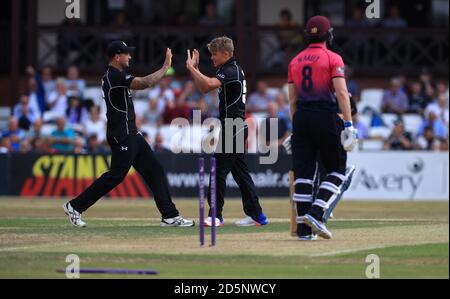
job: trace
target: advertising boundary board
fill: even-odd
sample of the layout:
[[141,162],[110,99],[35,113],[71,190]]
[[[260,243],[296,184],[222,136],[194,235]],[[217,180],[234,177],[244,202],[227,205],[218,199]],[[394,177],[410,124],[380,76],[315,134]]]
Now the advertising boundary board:
[[[449,200],[449,162],[448,153],[422,152],[357,152],[349,154],[349,163],[355,164],[357,168],[351,187],[344,196],[344,200]],[[0,155],[0,170],[2,174],[0,181],[0,193],[25,197],[73,197],[82,191],[96,178],[108,170],[110,157],[106,155],[86,155],[56,154],[48,155],[15,153],[8,155]],[[157,159],[162,163],[166,172],[172,196],[182,198],[198,198],[198,162],[199,154],[157,154]],[[259,194],[263,198],[270,197],[289,198],[289,185],[288,172],[291,166],[291,156],[280,154],[277,163],[270,165],[259,164],[259,155],[248,154],[246,160]],[[132,167],[125,181],[108,194],[108,198],[129,199],[148,199],[152,196],[144,181]],[[241,197],[238,187],[230,173],[227,179],[226,197]],[[209,173],[205,174],[205,181],[209,182]]]

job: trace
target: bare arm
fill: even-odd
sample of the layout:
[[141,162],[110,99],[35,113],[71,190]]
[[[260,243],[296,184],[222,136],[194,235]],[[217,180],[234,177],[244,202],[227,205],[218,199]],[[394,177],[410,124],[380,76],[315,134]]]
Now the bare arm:
[[219,88],[222,84],[217,78],[211,78],[204,75],[197,69],[193,68],[189,68],[188,70],[189,70],[191,74],[194,79],[195,83],[199,89],[201,93],[207,93],[215,89]]
[[188,51],[188,57],[186,62],[186,66],[188,70],[191,74],[194,80],[196,85],[201,93],[207,93],[215,89],[219,88],[222,84],[217,78],[208,77],[201,73],[198,67],[198,51],[194,49],[194,54],[192,58],[189,49]]
[[338,77],[333,79],[333,85],[336,92],[339,107],[341,112],[343,116],[344,121],[348,122],[352,121],[350,100],[348,92],[346,83],[345,78],[342,78]]
[[293,118],[294,114],[296,110],[296,103],[295,105],[296,99],[296,93],[295,86],[293,83],[289,83],[288,86],[288,94],[290,105],[290,111],[291,121]]
[[168,48],[166,51],[166,56],[164,64],[161,69],[155,72],[144,77],[138,77],[134,78],[130,85],[130,88],[136,90],[142,90],[153,86],[157,84],[164,76],[166,72],[169,68],[171,66],[172,60],[172,54],[171,49]]

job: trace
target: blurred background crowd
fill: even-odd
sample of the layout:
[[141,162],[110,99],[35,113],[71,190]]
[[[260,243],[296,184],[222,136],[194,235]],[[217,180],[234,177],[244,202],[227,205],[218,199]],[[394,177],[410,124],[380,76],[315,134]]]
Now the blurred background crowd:
[[[103,104],[100,86],[88,87],[85,80],[81,77],[76,65],[68,68],[66,77],[54,78],[51,67],[45,67],[38,71],[28,66],[28,93],[22,94],[11,110],[6,129],[1,132],[0,152],[26,152],[33,151],[43,153],[68,152],[83,153],[103,153],[109,150],[106,141],[106,112]],[[354,117],[354,122],[359,132],[362,150],[416,150],[439,151],[448,150],[449,106],[448,82],[433,79],[433,74],[424,68],[416,77],[411,78],[401,75],[388,79],[388,89],[366,89],[361,91],[356,80],[351,77],[352,71],[348,68],[348,87],[359,108],[359,114]],[[170,125],[173,120],[180,117],[193,121],[193,110],[200,110],[202,121],[210,117],[218,117],[218,96],[216,91],[203,95],[197,90],[192,80],[179,80],[171,67],[160,83],[151,89],[133,92],[138,127],[145,135],[155,151],[169,151],[169,136],[162,136],[160,129]],[[286,86],[279,88],[271,86],[265,81],[260,80],[254,91],[247,94],[247,118],[257,119],[256,123],[267,122],[271,118],[278,118],[278,139],[273,141],[280,145],[291,129],[289,105],[286,92]]]

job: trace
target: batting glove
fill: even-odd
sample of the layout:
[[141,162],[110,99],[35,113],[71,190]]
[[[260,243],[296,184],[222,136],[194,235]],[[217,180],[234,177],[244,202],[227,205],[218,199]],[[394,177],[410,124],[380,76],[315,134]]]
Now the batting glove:
[[353,126],[352,122],[345,122],[344,125],[345,129],[341,132],[341,143],[344,149],[349,152],[351,151],[357,146],[358,142],[358,135],[357,131]]
[[288,154],[292,154],[292,147],[291,140],[292,134],[290,135],[284,140],[282,144]]

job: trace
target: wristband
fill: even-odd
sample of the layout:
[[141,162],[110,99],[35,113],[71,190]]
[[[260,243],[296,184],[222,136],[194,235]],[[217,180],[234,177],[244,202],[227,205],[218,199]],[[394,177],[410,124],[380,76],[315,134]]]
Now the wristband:
[[353,125],[351,121],[345,121],[344,123],[344,127],[347,128],[354,126]]

